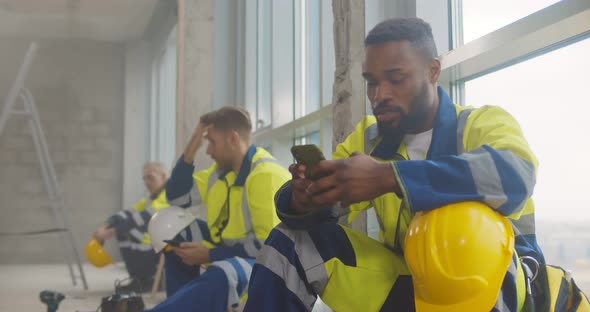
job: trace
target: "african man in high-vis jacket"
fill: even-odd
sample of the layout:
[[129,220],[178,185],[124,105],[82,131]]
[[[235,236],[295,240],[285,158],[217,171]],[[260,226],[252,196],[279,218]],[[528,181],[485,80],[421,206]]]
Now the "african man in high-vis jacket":
[[[489,306],[477,306],[477,311],[566,311],[587,311],[587,300],[563,271],[546,267],[542,251],[536,242],[534,222],[534,206],[531,197],[535,181],[537,162],[526,141],[516,120],[501,108],[490,106],[474,109],[454,105],[448,95],[437,84],[441,68],[430,26],[419,18],[385,20],[371,30],[365,40],[365,59],[363,73],[374,116],[365,117],[350,135],[337,147],[332,160],[320,162],[314,170],[327,176],[314,181],[304,178],[304,167],[296,164],[290,167],[293,177],[276,195],[276,206],[282,223],[271,232],[254,266],[245,311],[310,311],[318,296],[335,311],[412,311],[416,309],[413,279],[404,254],[405,240],[410,222],[416,213],[429,211],[454,203],[476,201],[485,204],[502,218],[508,218],[514,231],[512,253],[503,272],[499,272],[498,289],[474,289],[488,292]],[[337,223],[338,218],[349,213],[349,221],[361,211],[374,206],[380,226],[379,242]],[[446,301],[430,311],[476,311],[462,307],[452,298],[442,298]],[[456,255],[444,261],[460,263],[463,259]],[[452,286],[440,284],[440,292]],[[449,226],[462,227],[449,221]]]

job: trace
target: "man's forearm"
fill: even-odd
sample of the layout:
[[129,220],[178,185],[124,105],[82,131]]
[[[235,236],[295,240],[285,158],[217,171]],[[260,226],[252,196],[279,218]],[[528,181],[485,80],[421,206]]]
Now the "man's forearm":
[[186,162],[184,156],[183,156],[178,159],[176,166],[173,169],[170,177],[166,183],[166,195],[168,202],[172,205],[184,207],[189,207],[192,201],[190,195],[190,193],[194,183],[193,176],[194,167],[191,162],[189,163]]
[[184,161],[188,164],[192,164],[194,160],[196,154],[203,142],[203,137],[208,127],[208,126],[199,123],[192,134],[188,144],[185,148],[183,156]]
[[484,145],[472,151],[456,156],[446,156],[435,160],[413,161],[403,161],[394,163],[394,168],[398,176],[398,181],[402,184],[401,188],[412,212],[432,209],[454,202],[474,200],[483,202],[503,215],[509,215],[524,207],[524,203],[531,195],[534,187],[535,179],[534,165],[519,158],[508,150],[497,151],[488,146]]
[[187,145],[184,150],[183,157],[184,161],[188,164],[192,164],[194,161],[195,156],[197,152],[200,147],[197,143],[192,140]]
[[313,213],[299,214],[290,207],[292,191],[289,181],[278,190],[275,199],[275,204],[278,216],[285,225],[294,229],[308,229],[323,223],[330,222],[337,222],[338,216],[333,213],[335,208],[329,207]]

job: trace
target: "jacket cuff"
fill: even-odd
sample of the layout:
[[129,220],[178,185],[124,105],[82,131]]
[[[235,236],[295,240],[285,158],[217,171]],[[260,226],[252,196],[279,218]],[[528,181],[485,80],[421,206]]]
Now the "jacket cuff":
[[275,196],[275,205],[277,209],[277,215],[286,226],[293,229],[310,229],[316,226],[331,222],[337,222],[339,217],[341,215],[342,209],[338,207],[328,207],[316,212],[305,214],[298,214],[289,208],[292,196],[291,181],[289,181],[281,187]]

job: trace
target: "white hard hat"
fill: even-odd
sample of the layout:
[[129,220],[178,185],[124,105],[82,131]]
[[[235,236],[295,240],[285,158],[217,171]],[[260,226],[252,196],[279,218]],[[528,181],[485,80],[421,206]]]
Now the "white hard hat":
[[184,209],[176,206],[172,206],[160,210],[153,215],[150,220],[148,226],[148,231],[152,245],[156,253],[164,249],[167,245],[163,240],[172,240],[177,235],[186,227],[196,220],[197,216],[188,209]]

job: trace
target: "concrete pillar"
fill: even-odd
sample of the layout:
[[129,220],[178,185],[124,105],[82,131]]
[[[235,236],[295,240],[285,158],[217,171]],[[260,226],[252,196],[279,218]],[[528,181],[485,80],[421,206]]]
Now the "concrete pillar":
[[[214,46],[213,42],[214,18],[214,0],[178,0],[178,21],[177,78],[176,151],[179,157],[198,122],[200,116],[212,110],[213,84],[213,66],[214,62],[213,55]],[[205,155],[203,147],[197,155],[195,162],[197,169],[203,169],[211,164],[211,160]]]
[[[365,35],[365,0],[333,0],[334,32],[334,42],[336,66],[333,89],[333,136],[332,143],[333,149],[347,137],[353,131],[355,126],[364,116],[366,104],[365,85],[362,75],[362,64],[364,60],[364,46],[363,42]],[[361,213],[352,224],[352,228],[362,233],[367,233],[367,221],[366,213]]]
[[128,209],[142,197],[147,192],[141,178],[143,164],[149,159],[148,138],[148,134],[149,130],[147,125],[149,96],[149,78],[151,66],[149,55],[149,46],[146,41],[142,40],[125,43],[125,89],[123,153],[123,168],[122,172],[123,178],[123,195],[121,208]]

